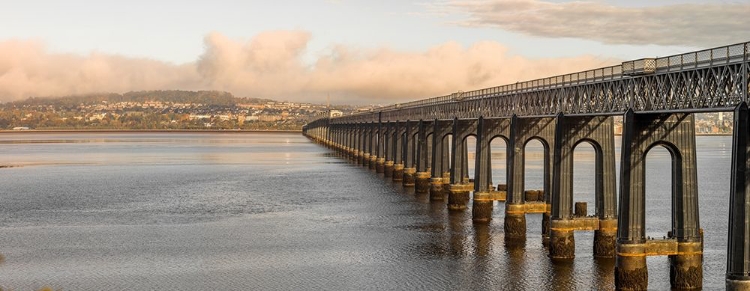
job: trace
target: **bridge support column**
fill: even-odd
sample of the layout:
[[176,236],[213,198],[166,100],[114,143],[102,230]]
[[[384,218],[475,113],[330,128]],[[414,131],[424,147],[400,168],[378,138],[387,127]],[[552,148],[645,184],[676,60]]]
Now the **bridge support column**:
[[549,251],[549,257],[554,260],[572,260],[575,256],[575,242],[573,229],[567,225],[570,220],[554,220],[551,224],[550,232]]
[[387,178],[391,178],[393,177],[394,167],[394,162],[389,160],[390,161],[385,161],[384,168],[384,177]]
[[726,283],[726,290],[750,290],[750,228],[748,224],[750,220],[750,115],[747,104],[743,102],[734,110],[733,149],[732,156],[729,217]]
[[648,280],[648,274],[646,261],[645,246],[643,243],[634,243],[630,244],[624,243],[618,243],[617,248],[617,259],[615,269],[615,285],[618,290],[647,290]]
[[487,223],[491,221],[493,209],[493,201],[489,192],[475,192],[473,197],[472,210],[472,218],[473,222],[478,223]]
[[404,164],[402,163],[398,163],[400,164],[396,164],[393,166],[393,170],[392,181],[395,182],[401,182],[403,181],[404,173]]
[[675,244],[676,251],[656,253],[670,255],[670,282],[673,289],[692,289],[701,288],[703,279],[702,258],[702,238],[699,222],[696,161],[695,152],[695,125],[693,115],[688,113],[660,114],[635,114],[631,109],[625,113],[623,131],[620,188],[620,203],[617,233],[617,252],[615,274],[617,288],[631,290],[647,288],[647,272],[645,262],[645,255],[654,255],[655,251],[649,249],[655,242],[645,240],[645,180],[645,158],[649,150],[658,145],[663,146],[672,154],[672,212],[672,227],[670,239],[657,242],[661,244]]
[[441,201],[445,199],[445,195],[446,193],[444,190],[443,178],[441,177],[437,177],[439,178],[431,178],[430,181],[430,200],[433,201]]
[[376,155],[375,156],[374,154],[370,156],[370,159],[368,163],[368,166],[370,170],[375,170],[377,167],[377,163],[378,159]]
[[[616,212],[616,186],[614,147],[614,131],[612,118],[605,116],[566,116],[558,113],[555,134],[555,141],[550,211],[544,215],[550,219],[547,224],[550,235],[550,258],[559,260],[566,259],[570,260],[575,258],[575,250],[573,234],[576,230],[595,230],[593,251],[595,257],[614,257],[615,247],[615,234],[617,225]],[[573,207],[573,164],[574,148],[582,142],[587,142],[593,146],[595,153],[595,195],[596,217],[586,217],[586,203],[575,203],[576,209],[574,214]]]
[[504,230],[506,243],[512,243],[516,242],[521,243],[525,242],[526,238],[526,213],[525,208],[523,204],[514,204],[506,203],[506,206],[504,222]]
[[451,184],[450,186],[448,198],[448,208],[451,210],[462,210],[467,209],[467,205],[470,198],[470,194],[471,190],[470,185],[462,184]]
[[599,229],[595,230],[593,247],[594,257],[601,258],[614,258],[615,256],[616,237],[617,225],[617,219],[605,219],[599,221]]
[[369,168],[370,166],[370,155],[369,153],[365,153],[363,156],[363,160],[362,163],[363,167]]
[[385,169],[385,158],[381,158],[383,157],[376,159],[375,167],[376,173],[381,174],[379,173],[384,173]]
[[430,172],[416,172],[415,177],[415,191],[416,193],[425,194],[429,192],[431,185],[431,176]]
[[406,187],[415,187],[416,181],[415,182],[416,176],[416,168],[411,167],[413,168],[405,168],[403,171],[403,186]]

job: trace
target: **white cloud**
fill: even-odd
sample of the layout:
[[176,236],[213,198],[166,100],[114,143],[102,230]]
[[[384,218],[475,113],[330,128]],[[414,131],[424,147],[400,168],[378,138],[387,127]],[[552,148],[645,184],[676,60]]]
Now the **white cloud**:
[[674,4],[643,7],[622,7],[604,3],[600,1],[581,1],[553,2],[537,0],[482,0],[480,1],[450,1],[439,4],[436,9],[443,10],[460,11],[468,16],[458,24],[469,26],[493,27],[534,36],[556,38],[575,38],[593,40],[608,44],[657,45],[675,45],[699,47],[710,47],[741,42],[750,40],[750,3],[726,3],[712,2],[704,4]]
[[41,42],[16,40],[0,41],[0,101],[16,100],[33,96],[55,96],[96,92],[124,92],[134,90],[169,89],[201,89],[224,90],[239,96],[273,98],[294,101],[323,102],[329,93],[336,102],[385,104],[432,97],[458,91],[476,89],[595,68],[618,62],[590,56],[548,59],[530,59],[509,54],[506,47],[496,42],[479,42],[467,47],[454,42],[447,42],[421,52],[404,52],[385,48],[363,49],[335,44],[311,63],[305,58],[312,35],[305,31],[267,31],[247,40],[230,39],[220,33],[211,33],[205,37],[205,51],[199,59],[192,63],[177,65],[159,61],[103,54],[78,55],[49,53]]

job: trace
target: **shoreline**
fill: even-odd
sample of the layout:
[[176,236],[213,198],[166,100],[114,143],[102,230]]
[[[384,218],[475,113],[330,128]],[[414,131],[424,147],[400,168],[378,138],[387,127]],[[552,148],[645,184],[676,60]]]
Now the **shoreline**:
[[207,130],[199,129],[201,130],[179,129],[172,130],[166,129],[152,129],[154,130],[146,129],[78,129],[40,130],[30,129],[28,130],[0,130],[0,134],[15,133],[302,133],[302,130]]

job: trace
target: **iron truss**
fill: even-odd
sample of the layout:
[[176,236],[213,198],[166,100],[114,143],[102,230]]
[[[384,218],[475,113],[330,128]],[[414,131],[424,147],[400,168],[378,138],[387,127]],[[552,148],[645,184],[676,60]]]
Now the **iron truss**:
[[750,42],[659,58],[648,58],[624,62],[619,65],[524,82],[453,94],[383,107],[373,111],[330,119],[331,124],[340,124],[394,121],[489,117],[530,116],[550,116],[562,113],[569,115],[604,115],[623,114],[629,107],[638,112],[703,112],[731,110],[740,103],[748,100]]

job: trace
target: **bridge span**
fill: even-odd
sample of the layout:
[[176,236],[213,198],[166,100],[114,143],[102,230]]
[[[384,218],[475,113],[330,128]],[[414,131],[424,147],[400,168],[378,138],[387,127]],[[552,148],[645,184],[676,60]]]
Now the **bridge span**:
[[[552,260],[572,260],[575,253],[574,231],[595,230],[593,253],[597,257],[616,257],[615,286],[623,290],[640,290],[648,288],[647,256],[667,255],[670,260],[670,282],[673,288],[688,289],[701,288],[703,277],[703,239],[699,221],[694,112],[734,111],[734,122],[726,280],[728,290],[750,290],[750,114],[748,110],[750,74],[750,42],[665,57],[640,59],[598,69],[392,105],[368,112],[335,118],[322,118],[307,124],[302,131],[311,139],[341,152],[365,166],[420,193],[429,193],[431,201],[447,200],[447,208],[460,211],[471,205],[474,223],[487,223],[492,219],[493,201],[505,201],[504,233],[507,244],[524,243],[526,236],[526,213],[543,213],[542,232]],[[666,239],[648,240],[645,236],[645,158],[648,151],[657,146],[665,147],[672,155],[671,231]],[[589,217],[573,199],[573,150],[581,143],[591,143],[595,152],[595,215]],[[524,164],[525,144],[538,139],[544,146],[544,184],[540,201],[534,201],[524,184]],[[491,180],[490,143],[495,138],[504,139],[507,147],[507,184],[494,188]],[[615,166],[614,116],[623,116],[619,194],[618,200]],[[469,178],[467,139],[470,135],[476,138],[475,174]]]

